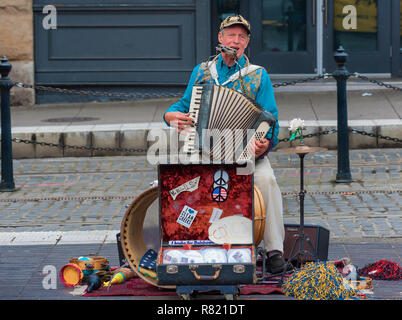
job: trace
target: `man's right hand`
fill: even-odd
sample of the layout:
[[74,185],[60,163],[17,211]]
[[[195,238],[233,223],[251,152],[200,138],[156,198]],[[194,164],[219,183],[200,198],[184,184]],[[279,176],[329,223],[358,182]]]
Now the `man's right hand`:
[[179,133],[182,134],[182,132],[188,130],[189,126],[194,126],[194,122],[189,113],[175,112],[167,112],[164,117],[166,122],[171,126],[176,128]]

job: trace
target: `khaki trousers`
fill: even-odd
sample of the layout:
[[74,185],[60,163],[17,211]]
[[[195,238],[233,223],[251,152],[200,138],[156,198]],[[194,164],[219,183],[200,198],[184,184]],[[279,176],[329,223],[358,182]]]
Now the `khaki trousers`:
[[275,250],[279,251],[283,253],[283,245],[285,233],[284,229],[282,195],[276,180],[274,173],[267,156],[262,159],[256,161],[254,175],[254,184],[257,186],[261,193],[263,198],[266,212],[265,225],[265,229],[263,237],[265,251],[269,252]]

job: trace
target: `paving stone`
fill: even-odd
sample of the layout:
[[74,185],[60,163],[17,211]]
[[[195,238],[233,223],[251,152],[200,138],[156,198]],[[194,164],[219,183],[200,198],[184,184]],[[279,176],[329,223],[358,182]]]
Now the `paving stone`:
[[24,284],[22,285],[13,285],[9,283],[5,285],[0,285],[0,292],[3,293],[0,297],[0,300],[7,300],[19,298],[19,297],[21,293],[24,288]]

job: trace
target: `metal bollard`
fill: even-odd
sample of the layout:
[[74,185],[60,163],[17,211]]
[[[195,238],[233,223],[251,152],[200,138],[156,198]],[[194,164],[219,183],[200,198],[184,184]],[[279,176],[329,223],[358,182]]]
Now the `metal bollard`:
[[338,161],[338,170],[336,176],[336,182],[348,183],[353,181],[352,180],[350,169],[349,152],[348,120],[347,107],[347,81],[350,75],[345,66],[348,55],[341,45],[334,54],[334,58],[338,68],[332,73],[337,82],[337,141],[338,151],[337,155]]
[[1,102],[1,178],[0,191],[15,191],[15,186],[13,174],[12,145],[11,124],[10,99],[10,90],[14,84],[9,78],[8,75],[12,67],[5,56],[2,56],[0,63],[0,72],[1,76],[0,80]]

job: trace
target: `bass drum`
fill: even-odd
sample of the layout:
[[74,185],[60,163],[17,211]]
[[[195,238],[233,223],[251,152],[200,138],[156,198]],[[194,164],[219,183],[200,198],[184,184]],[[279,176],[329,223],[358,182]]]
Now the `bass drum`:
[[[172,289],[176,286],[166,286],[158,285],[157,280],[147,276],[138,271],[138,266],[141,259],[148,249],[149,249],[145,243],[143,232],[144,221],[148,211],[148,208],[158,199],[158,187],[156,186],[146,190],[136,197],[127,209],[122,220],[120,232],[121,245],[123,253],[130,267],[140,278],[149,283],[160,288]],[[262,240],[265,228],[265,208],[262,196],[258,188],[254,185],[254,243],[257,247]]]
[[263,198],[259,189],[254,184],[254,245],[257,247],[260,243],[262,241],[265,229],[266,212]]

